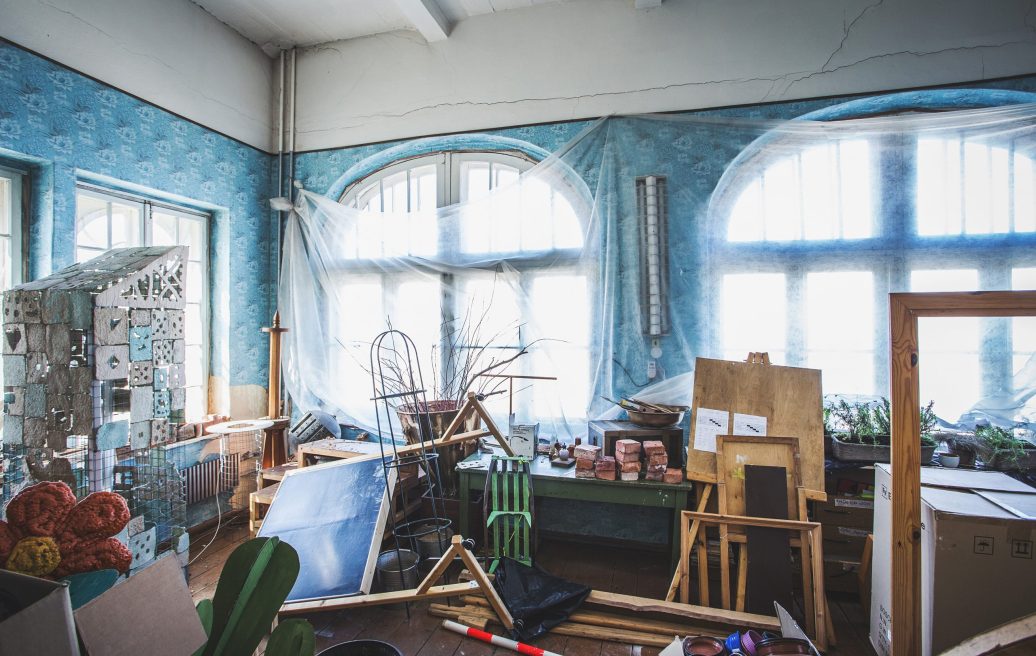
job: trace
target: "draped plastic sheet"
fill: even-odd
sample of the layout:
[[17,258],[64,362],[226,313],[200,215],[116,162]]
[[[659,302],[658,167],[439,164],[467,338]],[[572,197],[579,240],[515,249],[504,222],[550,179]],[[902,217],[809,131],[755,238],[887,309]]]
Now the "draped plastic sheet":
[[[375,424],[369,373],[369,343],[389,325],[409,333],[421,350],[424,385],[430,400],[443,373],[441,311],[477,326],[500,347],[481,352],[481,365],[511,357],[528,346],[507,372],[558,377],[557,381],[515,381],[514,401],[519,420],[539,420],[544,431],[565,436],[584,432],[586,418],[615,412],[602,398],[636,393],[649,399],[689,404],[695,356],[742,358],[748,350],[769,350],[775,362],[824,368],[826,392],[881,394],[888,388],[886,292],[968,286],[969,280],[911,278],[911,270],[950,268],[969,237],[999,245],[1029,267],[1036,267],[1030,248],[1036,223],[1036,105],[1018,104],[994,108],[831,121],[776,121],[710,116],[649,115],[601,118],[544,161],[478,199],[417,214],[363,212],[311,191],[301,191],[286,228],[278,303],[286,323],[284,373],[288,391],[300,409],[321,408],[368,429]],[[638,382],[653,345],[643,326],[634,178],[657,174],[668,177],[669,334],[662,337],[657,384]],[[979,389],[956,412],[939,414],[951,424],[980,397],[989,397],[975,410],[1000,423],[1032,418],[1033,376],[1022,373],[994,389]],[[1011,320],[984,319],[960,328],[960,335],[1005,350]],[[796,267],[850,276],[804,277],[797,290],[764,275]],[[953,329],[927,332],[938,349],[953,350]],[[775,308],[772,297],[798,297],[809,309],[799,318],[793,304]],[[974,280],[973,288],[1009,289],[1011,280]],[[487,401],[495,415],[506,417],[506,393]],[[482,391],[501,389],[501,379],[478,379]]]

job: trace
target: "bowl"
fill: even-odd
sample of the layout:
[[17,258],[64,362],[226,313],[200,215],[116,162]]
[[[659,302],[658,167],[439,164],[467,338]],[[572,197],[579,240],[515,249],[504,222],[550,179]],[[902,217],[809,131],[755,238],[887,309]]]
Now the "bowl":
[[686,408],[683,406],[673,406],[658,404],[661,407],[669,408],[670,412],[648,412],[638,411],[626,408],[626,411],[630,421],[640,426],[658,428],[671,426],[682,421]]

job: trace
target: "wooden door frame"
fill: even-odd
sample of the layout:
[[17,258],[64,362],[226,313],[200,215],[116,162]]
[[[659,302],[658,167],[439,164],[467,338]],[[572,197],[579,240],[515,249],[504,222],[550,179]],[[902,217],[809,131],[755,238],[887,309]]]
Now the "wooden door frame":
[[1036,316],[1036,291],[1005,291],[998,292],[891,293],[890,298],[890,342],[892,478],[892,638],[893,654],[921,655],[921,566],[920,413],[918,339],[918,317],[993,317]]

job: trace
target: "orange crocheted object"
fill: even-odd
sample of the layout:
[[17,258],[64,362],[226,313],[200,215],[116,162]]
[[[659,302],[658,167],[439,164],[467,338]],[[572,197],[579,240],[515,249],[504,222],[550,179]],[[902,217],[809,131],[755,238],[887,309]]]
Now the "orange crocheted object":
[[9,569],[39,576],[62,576],[101,569],[115,569],[121,572],[129,571],[131,555],[127,547],[113,536],[124,528],[130,517],[127,503],[120,495],[110,492],[95,492],[76,504],[74,495],[66,483],[45,482],[28,487],[13,498],[7,507],[7,522],[0,521],[0,561]]

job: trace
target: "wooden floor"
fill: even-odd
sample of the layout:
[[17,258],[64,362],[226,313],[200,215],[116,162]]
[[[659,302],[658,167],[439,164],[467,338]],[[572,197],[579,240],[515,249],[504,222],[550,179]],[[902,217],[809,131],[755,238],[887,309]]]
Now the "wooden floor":
[[[367,638],[393,643],[405,656],[485,656],[491,654],[514,654],[443,630],[441,620],[426,613],[426,604],[411,604],[409,619],[404,608],[379,607],[313,615],[308,618],[317,632],[317,650],[348,640]],[[671,575],[667,556],[660,553],[547,539],[537,551],[537,563],[552,573],[603,590],[660,599],[664,598]],[[212,532],[192,537],[192,563],[189,568],[191,593],[196,601],[212,597],[223,564],[233,548],[248,537],[246,520],[236,520],[218,531],[214,540]],[[851,656],[874,656],[867,638],[867,620],[857,600],[833,597],[830,602],[839,644],[827,653]],[[538,647],[570,656],[654,656],[660,652],[658,648],[633,646],[583,638],[548,635],[534,641]]]

